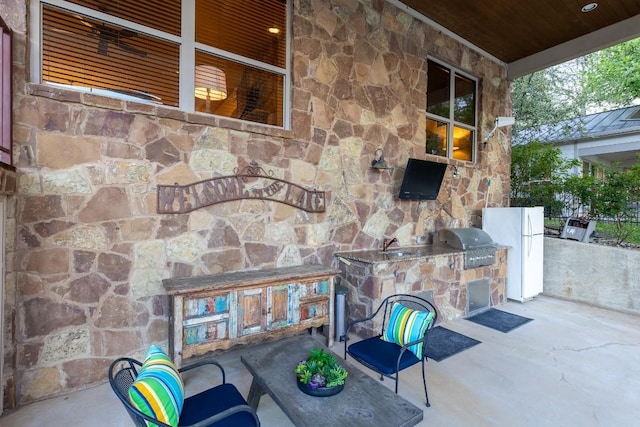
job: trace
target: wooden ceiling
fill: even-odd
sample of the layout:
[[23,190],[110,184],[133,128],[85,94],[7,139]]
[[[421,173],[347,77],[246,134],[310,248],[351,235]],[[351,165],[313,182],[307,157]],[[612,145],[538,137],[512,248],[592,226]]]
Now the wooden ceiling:
[[[407,6],[508,65],[510,78],[516,77],[640,36],[640,0],[462,0],[400,0]],[[595,10],[584,14],[580,8],[593,1],[599,3]]]

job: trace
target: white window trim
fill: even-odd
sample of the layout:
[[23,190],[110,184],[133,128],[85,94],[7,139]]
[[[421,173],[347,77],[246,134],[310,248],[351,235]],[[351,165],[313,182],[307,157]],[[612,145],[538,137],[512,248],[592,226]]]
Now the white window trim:
[[[195,112],[194,86],[193,71],[195,67],[195,51],[197,50],[278,74],[283,77],[283,129],[290,129],[291,93],[291,79],[290,72],[291,66],[290,55],[292,32],[292,19],[291,4],[287,1],[287,11],[286,64],[285,68],[275,66],[244,57],[206,45],[195,42],[195,0],[182,0],[181,37],[126,20],[62,0],[35,0],[30,2],[30,34],[29,41],[31,50],[30,61],[30,74],[32,83],[40,83],[42,79],[41,67],[42,47],[41,15],[43,5],[51,5],[75,12],[164,40],[177,44],[180,48],[179,68],[180,72],[179,91],[179,109],[188,112]],[[273,126],[255,122],[245,121],[254,125]],[[119,94],[113,93],[113,97],[120,98]]]
[[[478,130],[479,111],[478,110],[479,88],[479,82],[478,78],[467,73],[447,63],[432,57],[428,57],[427,59],[440,65],[446,68],[450,71],[449,114],[447,118],[429,113],[425,111],[426,118],[434,120],[439,120],[446,119],[448,125],[452,125],[447,137],[447,156],[437,156],[453,160],[458,160],[453,157],[453,127],[455,126],[472,131],[474,136],[472,143],[472,156],[471,160],[459,160],[464,161],[477,162]],[[455,84],[455,76],[456,74],[474,81],[475,85],[474,109],[475,115],[475,126],[471,126],[454,120]]]

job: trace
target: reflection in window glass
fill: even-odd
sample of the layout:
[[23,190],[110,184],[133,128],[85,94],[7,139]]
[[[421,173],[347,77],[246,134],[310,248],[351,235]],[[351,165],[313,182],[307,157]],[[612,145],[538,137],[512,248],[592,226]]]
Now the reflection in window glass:
[[447,134],[448,126],[446,122],[428,119],[426,121],[426,133],[427,137],[426,148],[426,152],[433,155],[446,156],[447,148]]
[[283,125],[283,94],[284,83],[282,75],[269,72],[233,61],[207,54],[197,51],[196,56],[195,80],[196,86],[195,110],[222,116],[279,126]]
[[453,158],[460,160],[465,160],[469,161],[472,160],[472,150],[473,146],[472,144],[474,132],[470,131],[470,130],[455,126],[453,133]]
[[472,80],[456,74],[455,77],[455,87],[454,110],[454,120],[471,126],[475,125],[475,82]]
[[79,88],[93,88],[122,94],[143,100],[147,100],[172,106],[178,106],[179,68],[179,45],[109,23],[105,23],[82,15],[47,6],[42,9],[42,81],[47,82],[68,85]]
[[428,61],[427,104],[427,112],[445,118],[449,118],[450,111],[450,71],[432,61]]

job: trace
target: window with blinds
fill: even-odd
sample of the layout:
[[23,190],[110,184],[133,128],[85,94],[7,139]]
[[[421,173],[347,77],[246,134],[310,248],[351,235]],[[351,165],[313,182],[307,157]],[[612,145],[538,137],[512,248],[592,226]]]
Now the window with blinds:
[[[274,125],[282,126],[283,120],[286,50],[286,1],[273,0],[261,1],[218,1],[196,0],[195,41],[201,49],[196,52],[195,80],[196,86],[196,111],[208,111],[214,114]],[[218,78],[202,79],[203,70],[216,73]],[[205,90],[199,93],[199,88],[204,88],[209,81],[209,98]],[[211,88],[217,90],[217,96],[211,96]]]
[[152,0],[140,2],[92,0],[53,1],[41,0],[41,82],[65,85],[82,90],[176,107],[189,111],[199,111],[222,116],[283,127],[287,95],[287,2],[283,0],[181,0],[166,1]]
[[427,83],[426,130],[426,153],[434,155],[469,161],[473,161],[475,156],[475,143],[477,131],[476,103],[477,81],[452,68],[428,59]]
[[12,100],[11,85],[12,81],[11,76],[12,63],[11,46],[11,30],[0,17],[0,28],[1,32],[0,39],[0,162],[7,165],[12,165],[12,134],[11,130]]

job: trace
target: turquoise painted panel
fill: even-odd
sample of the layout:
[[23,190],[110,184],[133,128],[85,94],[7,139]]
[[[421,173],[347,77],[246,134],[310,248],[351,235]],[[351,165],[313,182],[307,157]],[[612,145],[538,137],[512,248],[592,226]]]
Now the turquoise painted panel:
[[323,317],[328,315],[328,309],[326,301],[320,301],[316,302],[308,303],[301,304],[300,309],[300,321],[303,321],[316,318],[317,317]]
[[329,285],[327,280],[324,280],[317,283],[317,293],[320,294],[328,294],[329,292]]
[[196,325],[185,327],[184,336],[185,345],[194,345],[212,342],[216,340],[227,339],[228,324],[226,319],[224,320],[207,322]]
[[185,319],[207,316],[217,314],[228,313],[229,309],[229,301],[228,294],[223,294],[209,297],[189,299],[185,301]]

